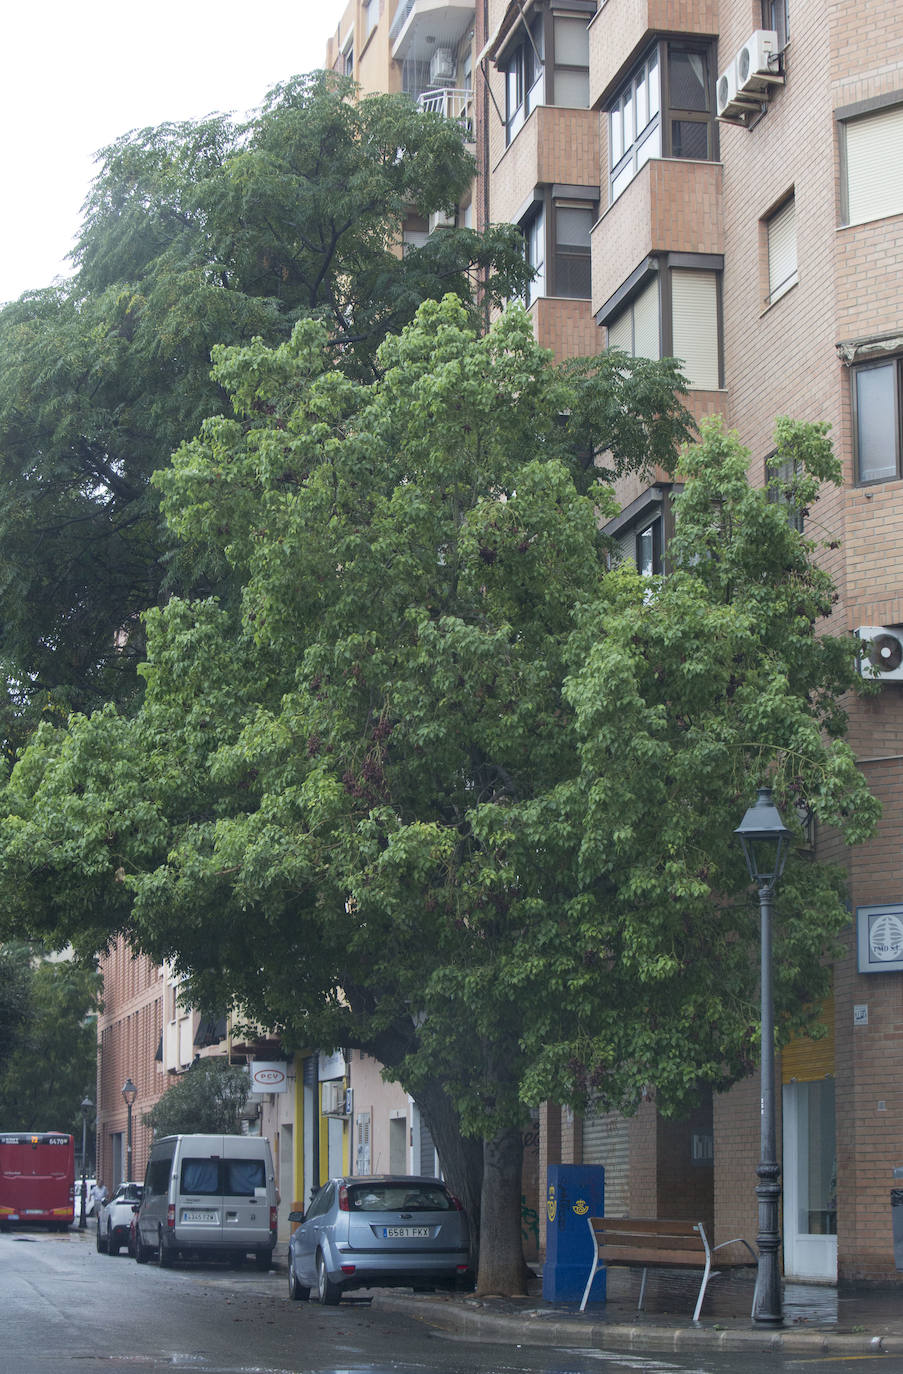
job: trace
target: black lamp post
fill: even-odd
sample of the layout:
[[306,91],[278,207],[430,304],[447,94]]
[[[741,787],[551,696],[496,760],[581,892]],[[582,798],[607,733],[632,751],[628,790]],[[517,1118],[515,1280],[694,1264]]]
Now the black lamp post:
[[771,901],[775,886],[783,870],[791,836],[773,802],[771,788],[761,787],[755,805],[749,808],[735,833],[740,840],[752,881],[758,886],[761,918],[761,1078],[760,1105],[761,1127],[761,1160],[757,1169],[758,1227],[757,1239],[759,1251],[753,1320],[761,1325],[776,1326],[783,1322],[783,1305],[778,1253],[780,1244],[778,1224],[781,1192],[780,1173],[776,1152],[774,1022],[772,975]]
[[87,1190],[86,1177],[86,1127],[87,1119],[94,1105],[92,1101],[86,1096],[82,1101],[80,1105],[83,1120],[82,1139],[82,1164],[80,1194],[80,1213],[78,1227],[79,1231],[86,1229],[86,1194]]
[[126,1181],[132,1181],[132,1109],[137,1096],[137,1088],[129,1075],[122,1089],[122,1096],[127,1108],[127,1150]]

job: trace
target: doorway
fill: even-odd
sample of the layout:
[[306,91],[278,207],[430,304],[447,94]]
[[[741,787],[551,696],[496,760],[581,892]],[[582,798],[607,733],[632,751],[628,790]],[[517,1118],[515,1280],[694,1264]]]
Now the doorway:
[[783,1090],[784,1202],[784,1268],[788,1278],[837,1282],[836,1144],[835,1125],[835,1081],[832,1074],[816,1080],[785,1083]]

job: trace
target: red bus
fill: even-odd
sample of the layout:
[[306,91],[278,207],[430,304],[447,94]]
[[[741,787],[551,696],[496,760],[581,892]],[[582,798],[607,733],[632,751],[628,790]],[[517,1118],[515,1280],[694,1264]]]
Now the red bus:
[[74,1137],[70,1134],[55,1132],[32,1133],[24,1132],[0,1132],[0,1229],[6,1230],[12,1222],[48,1224],[51,1229],[65,1230],[74,1220],[73,1194],[74,1182]]

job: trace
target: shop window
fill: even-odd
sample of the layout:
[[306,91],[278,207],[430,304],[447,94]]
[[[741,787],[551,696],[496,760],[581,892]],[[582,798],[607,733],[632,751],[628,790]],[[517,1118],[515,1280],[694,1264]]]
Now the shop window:
[[900,474],[901,424],[900,387],[901,359],[897,358],[855,368],[852,372],[857,478],[862,484],[896,479]]
[[710,49],[661,40],[644,57],[623,85],[609,108],[610,195],[614,202],[650,158],[669,157],[698,160],[712,160],[716,155],[716,129],[713,111],[713,66]]
[[843,174],[843,215],[845,224],[853,224],[903,213],[903,104],[898,104],[860,117],[843,120],[840,124]]
[[791,196],[765,221],[768,264],[768,304],[772,304],[798,282],[798,273],[795,198]]

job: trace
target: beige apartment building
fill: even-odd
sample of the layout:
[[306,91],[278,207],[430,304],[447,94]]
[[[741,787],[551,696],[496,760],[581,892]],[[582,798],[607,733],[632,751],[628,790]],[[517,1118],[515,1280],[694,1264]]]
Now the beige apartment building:
[[[783,1265],[789,1277],[896,1280],[889,1195],[903,1158],[903,562],[896,538],[903,530],[903,11],[894,0],[874,0],[860,11],[834,0],[350,0],[327,56],[327,66],[354,74],[364,90],[406,90],[426,108],[440,108],[464,120],[477,160],[477,178],[458,223],[515,222],[537,274],[528,298],[538,340],[563,358],[617,346],[638,355],[682,358],[694,415],[721,414],[750,450],[752,476],[762,483],[777,415],[828,421],[846,474],[844,487],[818,504],[819,537],[838,541],[829,566],[841,594],[829,632],[880,634],[881,695],[850,703],[852,744],[885,813],[875,841],[849,854],[817,836],[818,853],[847,866],[851,913],[846,956],[835,965],[833,1001],[824,1007],[825,1039],[789,1045],[780,1060]],[[755,1234],[759,1107],[757,1080],[749,1080],[677,1124],[658,1119],[653,1102],[642,1103],[635,1118],[577,1116],[547,1105],[541,1115],[540,1162],[604,1163],[609,1213],[701,1215],[720,1238]],[[674,480],[663,473],[655,484],[624,482],[621,514],[609,527],[627,557],[650,574],[666,568]]]

